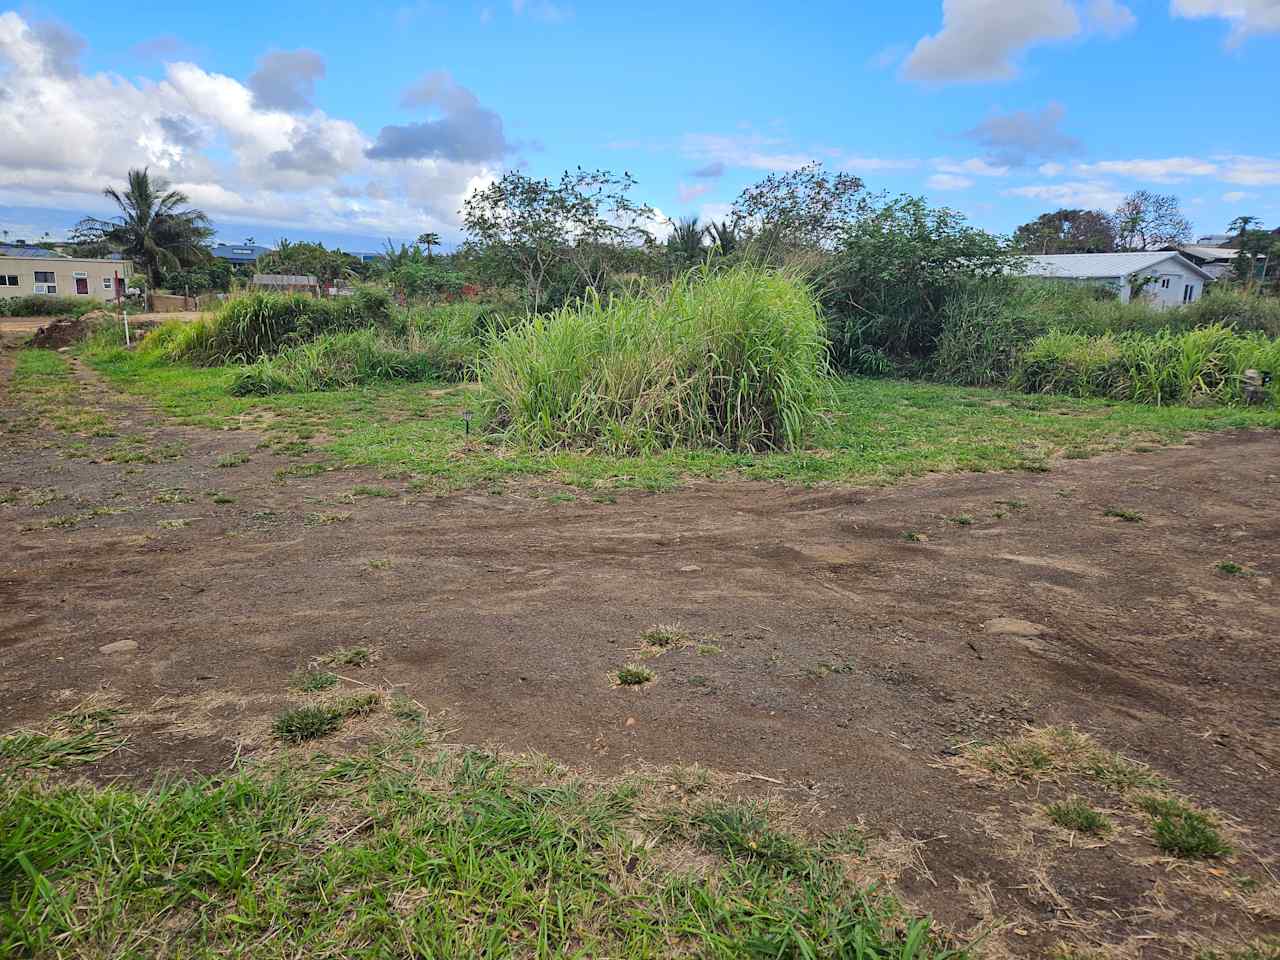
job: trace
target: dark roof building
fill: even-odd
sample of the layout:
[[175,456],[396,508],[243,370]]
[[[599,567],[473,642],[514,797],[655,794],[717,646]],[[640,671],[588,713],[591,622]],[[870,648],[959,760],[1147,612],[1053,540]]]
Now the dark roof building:
[[0,256],[39,259],[61,258],[65,255],[51,249],[23,244],[2,244],[0,248]]
[[225,260],[235,264],[253,264],[262,256],[271,252],[271,248],[250,244],[233,245],[225,244],[216,244],[212,250],[212,255],[217,258]]

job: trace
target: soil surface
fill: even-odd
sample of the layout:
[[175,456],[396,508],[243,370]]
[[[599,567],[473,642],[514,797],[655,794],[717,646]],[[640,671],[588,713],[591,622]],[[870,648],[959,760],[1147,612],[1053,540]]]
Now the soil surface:
[[[499,495],[412,493],[404,481],[352,470],[278,479],[300,462],[260,448],[257,433],[176,427],[138,401],[115,394],[74,360],[82,403],[162,455],[156,463],[101,460],[119,438],[78,438],[33,424],[10,383],[11,354],[0,354],[0,498],[0,657],[0,731],[35,726],[87,694],[108,690],[137,715],[131,742],[88,775],[145,782],[162,773],[214,773],[266,746],[260,731],[289,698],[289,675],[338,646],[367,645],[377,659],[341,675],[398,689],[453,718],[454,740],[544,752],[575,767],[610,773],[643,764],[691,763],[758,776],[837,823],[864,820],[868,830],[921,841],[918,864],[897,879],[904,900],[958,932],[997,925],[983,947],[993,955],[1048,956],[1059,941],[1115,948],[1115,956],[1189,956],[1197,946],[1228,947],[1280,929],[1275,859],[1280,841],[1280,434],[1245,432],[1200,437],[1183,447],[1054,463],[1050,472],[949,475],[885,488],[802,488],[756,483],[692,483],[676,492],[580,491],[535,484]],[[969,743],[1016,735],[1029,726],[1076,725],[1104,746],[1154,766],[1180,792],[1224,818],[1239,854],[1226,864],[1187,864],[1164,858],[1136,817],[1109,842],[1085,844],[1044,821],[1040,806],[1080,785],[1022,786],[967,774],[955,761]],[[662,651],[646,649],[641,635],[654,624],[676,624],[689,640]],[[657,678],[638,690],[614,685],[611,672],[641,661]],[[357,484],[378,484],[395,496],[351,496]]]

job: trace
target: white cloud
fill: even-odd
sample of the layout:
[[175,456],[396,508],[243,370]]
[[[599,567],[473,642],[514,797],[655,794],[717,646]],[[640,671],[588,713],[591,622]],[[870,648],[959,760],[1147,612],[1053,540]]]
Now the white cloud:
[[1232,26],[1227,41],[1229,46],[1239,45],[1250,34],[1280,31],[1280,2],[1276,0],[1171,0],[1170,11],[1173,16],[1189,19],[1215,18],[1225,20]]
[[1258,194],[1242,191],[1231,191],[1223,194],[1221,198],[1223,202],[1235,204],[1243,201],[1257,198]]
[[1066,167],[1062,164],[1054,162],[1049,162],[1043,164],[1038,167],[1038,171],[1042,176],[1049,177],[1058,177],[1066,171]]
[[[932,84],[1007,80],[1017,75],[1019,55],[1035,45],[1069,40],[1086,32],[1100,32],[1113,37],[1130,29],[1137,22],[1130,8],[1117,0],[942,0],[943,25],[938,33],[920,38],[903,65],[903,74],[909,79]],[[1087,2],[1082,17],[1081,2]]]
[[[247,84],[188,62],[168,63],[163,80],[131,80],[108,73],[82,73],[64,58],[62,70],[49,65],[60,54],[21,15],[0,13],[0,86],[24,111],[0,111],[0,204],[107,212],[101,193],[104,186],[121,184],[128,168],[145,166],[187,192],[220,225],[237,222],[345,233],[414,235],[428,228],[456,237],[460,204],[471,187],[494,177],[494,164],[437,159],[373,161],[365,156],[373,140],[354,123],[304,106],[300,113],[262,107]],[[57,123],[31,123],[38,116],[57,117]]]
[[1222,163],[1221,179],[1229,183],[1248,186],[1280,186],[1280,159],[1246,156],[1229,156],[1227,157],[1214,157]]
[[[797,147],[784,138],[752,132],[730,135],[693,133],[684,135],[676,146],[685,157],[702,165],[705,170],[716,169],[721,175],[726,167],[775,172],[793,171],[813,162],[820,162],[857,174],[909,169],[919,166],[919,161],[908,158],[887,158],[862,155],[827,147],[806,149]],[[669,149],[668,144],[625,141],[610,143],[611,148],[622,149],[646,148],[661,150]]]
[[928,83],[979,82],[1008,79],[1016,75],[1015,57],[1034,44],[1068,39],[1080,33],[1083,26],[1076,8],[1065,0],[943,0],[943,24],[940,32],[920,39],[904,64],[905,76]]
[[1118,36],[1134,28],[1138,19],[1128,7],[1114,0],[1090,0],[1086,11],[1087,19],[1092,27],[1110,36]]
[[1011,169],[1007,166],[994,164],[983,158],[972,158],[960,161],[942,158],[934,161],[935,168],[943,173],[970,176],[975,176],[999,178],[1007,176]]
[[1071,181],[1052,184],[1036,184],[1006,189],[1002,195],[1038,200],[1061,207],[1100,209],[1113,209],[1124,199],[1125,193],[1105,181]]
[[930,176],[926,182],[928,187],[939,190],[958,190],[971,188],[976,182],[966,177],[948,173],[940,173]]
[[1075,169],[1084,176],[1117,175],[1159,183],[1178,183],[1189,177],[1210,176],[1219,172],[1218,164],[1195,158],[1175,157],[1171,158],[1102,161],[1090,164],[1078,164]]

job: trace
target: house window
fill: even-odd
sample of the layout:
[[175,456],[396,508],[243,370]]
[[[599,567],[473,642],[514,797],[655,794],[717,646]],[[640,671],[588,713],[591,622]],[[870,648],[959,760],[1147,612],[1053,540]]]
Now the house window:
[[34,283],[50,284],[55,282],[54,272],[50,271],[34,271]]
[[45,287],[45,293],[49,295],[57,295],[57,286],[50,284]]
[[1171,279],[1166,277],[1161,279],[1161,288],[1167,289],[1170,287]]
[[108,291],[112,289],[112,278],[104,277],[102,283],[103,289]]
[[0,275],[0,286],[8,285],[7,277],[3,275]]
[[89,292],[88,278],[75,278],[76,293],[79,295],[87,295]]
[[1183,303],[1185,304],[1193,302],[1195,298],[1195,284],[1188,284],[1184,286]]

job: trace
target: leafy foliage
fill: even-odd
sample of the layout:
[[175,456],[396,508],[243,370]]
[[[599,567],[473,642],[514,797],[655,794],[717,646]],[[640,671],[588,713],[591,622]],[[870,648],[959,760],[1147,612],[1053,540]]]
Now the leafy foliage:
[[359,258],[339,250],[329,250],[320,242],[291,242],[286,239],[280,239],[275,250],[265,254],[258,260],[256,272],[268,274],[305,275],[315,276],[322,287],[327,287],[337,283],[349,284],[360,278],[365,271],[364,265]]
[[1017,228],[1013,236],[1012,245],[1021,252],[1033,254],[1110,253],[1116,250],[1116,232],[1110,216],[1106,212],[1066,208],[1043,214],[1033,221]]
[[1158,194],[1145,190],[1139,190],[1127,196],[1111,217],[1118,249],[1130,251],[1149,250],[1187,242],[1191,236],[1191,222],[1182,214],[1178,198],[1174,195]]
[[865,209],[864,183],[858,176],[844,172],[829,173],[816,161],[791,172],[769,175],[759,182],[744,189],[733,205],[733,218],[767,259],[777,258],[788,248],[828,250],[834,249],[850,226],[862,217]]
[[73,239],[78,243],[104,242],[126,254],[140,269],[151,287],[163,272],[202,263],[209,257],[205,244],[214,232],[205,213],[188,207],[189,198],[160,178],[153,178],[145,168],[128,171],[128,184],[123,193],[110,186],[103,193],[120,208],[120,215],[113,219],[84,218],[73,230]]

